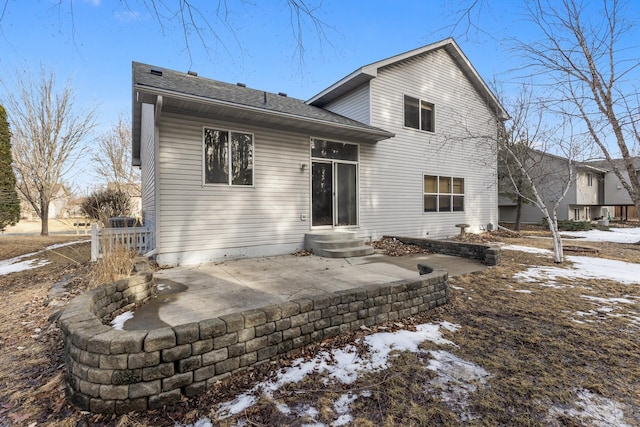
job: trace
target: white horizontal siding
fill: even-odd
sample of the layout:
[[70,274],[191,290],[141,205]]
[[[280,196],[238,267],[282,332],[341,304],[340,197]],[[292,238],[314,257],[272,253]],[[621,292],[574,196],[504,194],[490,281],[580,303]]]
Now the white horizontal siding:
[[[479,231],[488,224],[498,222],[496,171],[496,146],[492,139],[496,133],[496,119],[484,101],[445,51],[440,49],[417,58],[380,69],[376,78],[371,81],[371,125],[396,133],[394,138],[361,148],[360,207],[361,234],[376,238],[386,234],[394,234],[440,238],[455,235],[459,230],[454,224],[465,223],[471,224],[471,231]],[[465,212],[423,213],[423,174],[465,178]],[[403,95],[409,95],[435,104],[435,133],[403,128]]]
[[370,120],[370,105],[369,84],[367,83],[322,107],[335,113],[348,117],[366,124],[369,124]]
[[[303,246],[304,233],[309,230],[309,221],[301,221],[301,215],[309,216],[309,170],[301,171],[301,163],[309,164],[309,136],[171,114],[163,114],[160,130],[159,175],[160,230],[159,262],[167,264],[188,264],[210,261],[226,256],[233,257],[285,252]],[[202,164],[203,126],[250,132],[254,134],[254,186],[202,185]]]

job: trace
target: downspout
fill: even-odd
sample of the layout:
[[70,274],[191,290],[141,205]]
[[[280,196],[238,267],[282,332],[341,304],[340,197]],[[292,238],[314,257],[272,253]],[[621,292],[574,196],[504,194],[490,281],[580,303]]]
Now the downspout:
[[160,184],[159,165],[159,133],[160,117],[162,112],[163,100],[163,96],[157,95],[154,116],[154,166],[153,164],[154,172],[154,179],[155,183],[154,187],[155,209],[155,227],[154,234],[155,232],[153,251],[154,255],[158,253],[158,249],[160,246],[161,241],[160,236],[160,195],[159,188]]

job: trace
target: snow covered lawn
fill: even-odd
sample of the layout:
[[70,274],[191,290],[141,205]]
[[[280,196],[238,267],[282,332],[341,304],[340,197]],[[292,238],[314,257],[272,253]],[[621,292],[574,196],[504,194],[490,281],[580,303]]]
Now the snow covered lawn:
[[8,259],[0,260],[0,276],[12,273],[23,271],[40,267],[45,265],[49,262],[46,259],[36,258],[48,251],[71,245],[73,245],[86,242],[86,240],[55,244],[48,246],[41,250],[34,252],[18,256]]

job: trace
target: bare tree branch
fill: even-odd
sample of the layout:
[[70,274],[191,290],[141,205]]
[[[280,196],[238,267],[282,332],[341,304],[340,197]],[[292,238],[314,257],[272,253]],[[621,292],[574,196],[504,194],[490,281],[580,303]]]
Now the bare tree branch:
[[[178,22],[185,49],[191,63],[193,63],[192,53],[194,40],[197,40],[208,54],[212,49],[211,42],[215,42],[220,46],[231,56],[231,50],[224,40],[224,36],[230,36],[238,46],[242,46],[241,39],[236,31],[236,26],[232,20],[234,8],[246,5],[256,7],[258,3],[242,0],[231,2],[227,0],[218,0],[217,3],[211,2],[203,2],[199,4],[192,0],[118,0],[118,5],[132,12],[139,8],[144,9],[153,19],[157,24],[163,35],[167,34],[174,22]],[[296,42],[295,54],[299,59],[301,66],[304,62],[305,49],[304,36],[308,28],[312,28],[320,42],[328,42],[327,29],[335,30],[317,16],[321,6],[321,2],[314,6],[311,0],[285,0],[290,16],[291,28],[293,37]],[[75,21],[74,2],[66,0],[55,0],[54,7],[60,12],[64,6],[69,9],[71,32],[74,44],[78,50],[75,38],[76,32]],[[4,0],[0,16],[0,27],[8,9],[10,0]]]
[[63,176],[71,169],[81,153],[77,148],[78,144],[86,138],[94,128],[94,109],[88,112],[78,111],[75,106],[75,93],[69,80],[63,87],[59,88],[54,73],[41,69],[39,77],[17,75],[13,87],[18,93],[7,90],[7,98],[4,102],[8,110],[13,132],[13,144],[14,166],[18,183],[18,189],[32,206],[42,221],[41,235],[48,235],[48,215],[49,205]]
[[136,167],[132,166],[130,145],[131,143],[131,124],[121,116],[113,127],[98,137],[97,142],[93,150],[91,159],[95,166],[96,172],[108,188],[114,188],[118,191],[125,193],[130,197],[140,197],[140,170]]
[[[624,18],[626,4],[619,0],[600,0],[600,10],[587,9],[588,4],[573,0],[554,2],[547,0],[538,0],[527,4],[530,20],[543,34],[542,39],[534,43],[520,43],[518,47],[533,72],[548,80],[553,89],[551,93],[555,107],[567,116],[580,118],[590,139],[597,146],[635,205],[640,212],[640,186],[633,157],[634,149],[639,141],[638,124],[640,107],[637,88],[630,81],[640,65],[640,58],[621,44],[634,28],[632,23]],[[618,156],[622,158],[622,166],[614,161]]]

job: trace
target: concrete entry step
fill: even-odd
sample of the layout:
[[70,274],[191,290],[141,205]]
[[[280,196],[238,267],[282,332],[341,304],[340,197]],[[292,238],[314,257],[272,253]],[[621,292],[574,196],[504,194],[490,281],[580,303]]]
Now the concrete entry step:
[[325,249],[337,249],[350,248],[358,246],[364,246],[364,239],[344,239],[342,240],[316,240],[315,243],[318,248]]
[[343,258],[360,257],[370,255],[374,253],[373,247],[365,245],[361,245],[363,246],[358,246],[345,248],[335,249],[319,249],[316,254],[317,255],[329,258]]
[[356,257],[370,255],[374,253],[374,249],[370,246],[364,245],[364,240],[356,238],[356,233],[347,231],[316,231],[305,234],[305,249],[310,251],[319,256],[331,258],[339,258]]

